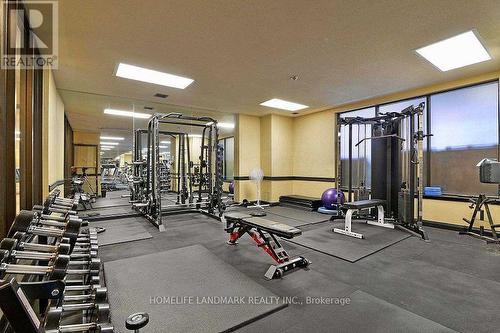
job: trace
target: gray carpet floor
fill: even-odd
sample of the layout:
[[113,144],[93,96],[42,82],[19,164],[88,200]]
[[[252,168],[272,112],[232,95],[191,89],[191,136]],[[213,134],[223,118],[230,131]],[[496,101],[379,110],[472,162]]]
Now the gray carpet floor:
[[[115,327],[115,332],[127,332],[124,326],[124,320],[129,315],[136,312],[147,312],[150,317],[150,323],[142,332],[225,332],[281,309],[286,306],[277,296],[230,265],[220,259],[202,245],[193,245],[186,247],[141,256],[106,262],[104,267],[110,305],[112,309],[112,322]],[[269,304],[257,304],[256,299],[277,299]]]
[[143,227],[148,222],[141,218],[123,218],[114,220],[95,222],[91,222],[89,226],[96,227],[102,227],[106,229],[105,231],[98,234],[98,241],[100,246],[112,245],[113,244],[124,243],[151,238],[152,238],[151,234]]
[[[151,224],[144,219],[142,225],[153,237],[149,239],[106,246],[100,249],[100,256],[104,262],[156,253],[198,244],[202,245],[215,256],[278,296],[304,300],[308,297],[327,297],[351,300],[348,305],[334,305],[292,304],[286,308],[239,329],[243,332],[412,332],[497,332],[500,325],[498,310],[500,303],[500,248],[466,236],[458,236],[455,231],[427,228],[431,241],[427,243],[415,237],[410,237],[385,248],[353,263],[285,241],[283,243],[291,256],[302,255],[312,261],[309,271],[301,269],[290,273],[280,280],[266,281],[263,275],[272,262],[271,258],[260,249],[246,236],[242,238],[237,246],[226,246],[227,234],[222,223],[198,214],[169,216],[166,231],[161,233]],[[303,226],[304,232],[323,227],[324,223]],[[141,281],[136,288],[141,289],[141,283],[151,283],[151,281]],[[183,281],[168,281],[174,285]]]

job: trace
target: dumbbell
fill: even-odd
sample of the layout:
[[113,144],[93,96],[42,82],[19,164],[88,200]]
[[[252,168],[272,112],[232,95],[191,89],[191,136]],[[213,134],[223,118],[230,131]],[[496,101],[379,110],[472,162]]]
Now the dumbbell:
[[73,206],[63,205],[58,205],[53,203],[51,199],[47,199],[44,203],[43,205],[35,205],[33,206],[33,210],[49,215],[52,213],[58,213],[66,215],[77,215],[77,211],[75,210]]
[[51,214],[46,214],[41,211],[37,209],[33,209],[33,211],[37,213],[40,218],[47,220],[51,220],[61,222],[66,222],[69,220],[76,220],[82,222],[83,227],[84,226],[88,226],[88,222],[84,221],[76,215],[67,214],[63,214],[57,213],[59,215]]
[[[28,248],[32,250],[26,250],[27,244],[23,242],[19,243],[17,239],[5,238],[0,243],[0,250],[8,250],[10,258],[20,260],[33,260],[48,261],[53,260],[60,255],[69,255],[70,259],[69,265],[73,265],[84,264],[92,261],[99,260],[94,253],[70,253],[69,244],[63,243],[56,247],[48,245],[34,244],[36,246],[28,246]],[[48,247],[51,247],[54,251],[38,251],[40,247],[44,250]],[[82,260],[87,260],[82,262]]]
[[[36,219],[35,215],[32,211],[22,210],[16,217],[8,233],[8,237],[12,237],[16,231],[25,232],[30,232],[36,235],[54,237],[64,237],[76,239],[79,235],[82,222],[69,220],[68,222],[64,224],[63,228],[55,228],[51,227],[55,223],[63,223],[61,222],[47,222],[41,219]],[[43,226],[44,222],[49,224],[49,226]]]
[[136,333],[138,333],[140,329],[146,326],[149,322],[149,316],[148,314],[144,312],[139,312],[141,313],[136,313],[132,314],[127,318],[125,322],[125,326],[128,330],[132,330]]
[[58,196],[48,196],[44,203],[44,206],[50,206],[56,208],[74,210],[72,209],[76,209],[76,204],[74,200],[72,199],[62,198]]
[[[19,260],[26,260],[49,261],[56,261],[59,255],[54,254],[50,253],[44,253],[29,251],[24,251],[12,250],[8,255],[8,261]],[[88,266],[89,269],[93,271],[100,270],[101,262],[99,258],[89,258],[89,260],[71,260],[72,259],[70,254],[70,260],[67,267],[74,266]]]
[[82,333],[80,332],[93,333],[114,333],[114,327],[107,323],[102,323],[90,322],[92,323],[87,323],[64,325],[60,325],[58,323],[54,326],[49,325],[45,324],[45,333],[71,333],[75,332]]
[[69,198],[57,197],[56,197],[54,201],[54,203],[58,204],[71,205],[73,206],[77,204],[78,202],[77,200]]
[[100,262],[91,263],[85,268],[69,268],[70,264],[70,257],[66,255],[58,255],[48,266],[29,265],[2,263],[0,265],[0,278],[7,274],[39,275],[48,275],[49,279],[62,280],[68,275],[100,275]]
[[97,257],[98,253],[97,251],[98,247],[96,246],[89,250],[85,251],[76,251],[71,249],[70,243],[69,239],[62,238],[60,241],[53,245],[33,243],[25,240],[24,233],[18,232],[14,234],[13,238],[18,241],[16,249],[22,251],[33,251],[45,253],[61,254],[70,255],[71,259],[93,258]]
[[73,290],[78,290],[78,288],[91,288],[96,285],[100,285],[100,275],[90,275],[83,277],[80,279],[71,279],[67,278],[65,279],[66,289],[68,290],[75,289]]
[[[21,211],[15,220],[9,231],[8,236],[14,238],[15,234],[19,232],[39,236],[53,237],[61,239],[65,238],[72,248],[85,248],[86,251],[97,251],[98,244],[97,237],[97,233],[93,228],[86,232],[80,232],[80,223],[76,221],[70,221],[66,223],[64,228],[54,227],[54,225],[50,226],[39,226],[38,223],[43,221],[31,219],[31,215],[29,211]],[[16,238],[20,239],[19,234]]]
[[66,280],[65,292],[86,292],[90,293],[94,292],[97,293],[97,289],[102,287],[99,283],[95,284],[84,284],[84,281],[79,280],[79,284],[72,284],[71,285],[70,280]]
[[[104,303],[107,299],[107,288],[100,286],[90,286],[90,288],[86,288],[89,286],[83,286],[87,289],[77,290],[70,290],[72,289],[65,290],[63,300],[63,311],[64,309],[64,305],[85,304],[91,303],[98,304]],[[67,294],[70,292],[74,292],[76,291],[86,291],[86,294]],[[71,303],[73,302],[80,302],[78,303]]]
[[104,322],[109,321],[109,304],[104,302],[90,302],[86,303],[63,304],[62,306],[54,307],[50,307],[46,314],[45,324],[49,327],[59,327],[61,320],[65,314],[79,312],[85,312],[89,314],[88,318],[85,318],[85,321],[94,322]]

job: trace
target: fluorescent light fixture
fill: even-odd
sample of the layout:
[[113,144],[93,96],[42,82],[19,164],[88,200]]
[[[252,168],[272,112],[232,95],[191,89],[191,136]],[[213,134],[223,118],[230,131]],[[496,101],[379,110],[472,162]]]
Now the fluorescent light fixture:
[[272,99],[267,101],[260,104],[260,105],[268,107],[286,110],[291,111],[297,111],[303,109],[308,108],[308,106],[301,104],[291,102],[284,100],[283,100],[275,98]]
[[105,114],[115,115],[122,116],[137,118],[145,119],[149,119],[151,116],[150,114],[134,112],[130,111],[118,110],[116,109],[106,108],[104,111]]
[[188,134],[188,137],[196,138],[200,138],[203,136],[200,134]]
[[101,149],[104,148],[113,149],[116,147],[114,146],[105,146],[101,145]]
[[167,149],[170,147],[166,146],[159,146],[160,149]]
[[[230,123],[218,122],[217,125],[218,129],[219,128],[234,129],[235,126],[234,123]],[[213,124],[213,122],[209,122],[205,124],[208,126]]]
[[100,145],[103,146],[115,146],[120,144],[117,142],[100,142]]
[[111,150],[111,148],[101,148],[101,151],[107,151]]
[[119,137],[105,136],[101,136],[100,139],[103,140],[116,140],[121,141],[125,139],[123,137]]
[[17,130],[15,131],[15,135],[20,135],[21,132]]
[[171,144],[171,142],[169,141],[160,141],[161,144]]
[[17,137],[16,136],[15,141],[20,141],[20,139],[21,138]]
[[485,61],[492,59],[478,38],[472,30],[444,40],[443,40],[416,50],[416,52],[442,71],[447,71],[458,68]]
[[184,89],[191,84],[195,80],[179,76],[145,68],[122,63],[120,63],[116,72],[116,76],[129,79],[165,86],[182,89]]

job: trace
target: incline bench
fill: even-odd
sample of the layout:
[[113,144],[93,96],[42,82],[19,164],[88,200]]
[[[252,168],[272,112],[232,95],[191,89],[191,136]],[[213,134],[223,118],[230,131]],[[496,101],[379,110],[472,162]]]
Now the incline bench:
[[364,238],[363,234],[358,233],[351,231],[352,217],[353,213],[363,209],[373,208],[377,207],[377,221],[367,221],[367,224],[389,228],[394,229],[394,225],[391,223],[386,223],[384,219],[384,210],[383,206],[386,204],[386,200],[374,199],[369,200],[364,200],[345,203],[342,206],[342,208],[346,208],[347,212],[345,218],[345,224],[344,229],[334,228],[333,232],[342,234],[360,239]]
[[257,246],[261,248],[276,261],[277,265],[271,265],[265,274],[266,279],[281,278],[285,272],[289,271],[295,268],[306,267],[310,264],[310,261],[303,257],[298,257],[291,259],[286,251],[282,246],[276,236],[287,239],[291,239],[302,234],[300,229],[281,223],[269,220],[257,215],[251,215],[246,213],[234,212],[224,214],[226,222],[226,231],[231,234],[228,242],[229,246],[237,244],[237,240],[247,233],[257,244]]

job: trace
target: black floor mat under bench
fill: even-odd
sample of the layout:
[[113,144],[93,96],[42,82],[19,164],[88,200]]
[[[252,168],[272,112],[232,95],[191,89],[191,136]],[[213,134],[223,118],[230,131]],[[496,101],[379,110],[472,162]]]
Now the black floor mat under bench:
[[363,258],[412,236],[410,234],[399,230],[390,229],[354,222],[352,225],[352,229],[357,232],[362,233],[366,239],[359,239],[332,232],[333,227],[342,228],[344,224],[337,222],[335,223],[329,223],[324,226],[304,232],[301,236],[287,241],[312,249],[319,252],[352,262],[355,262]]
[[[149,312],[150,321],[147,327],[140,332],[228,332],[284,308],[284,304],[277,302],[270,304],[256,304],[250,300],[276,297],[277,296],[217,257],[200,244],[187,247],[136,257],[106,262],[104,267],[112,315],[111,319],[116,332],[128,332],[123,325],[127,316],[136,312]],[[243,298],[244,302],[237,304],[206,304],[207,298],[202,297],[210,297],[217,302],[222,297]]]

